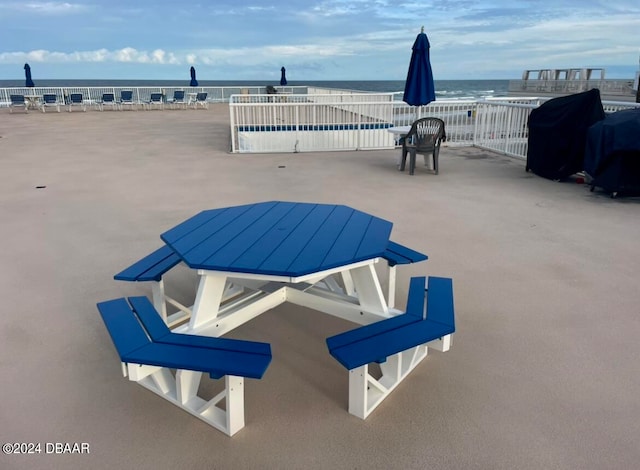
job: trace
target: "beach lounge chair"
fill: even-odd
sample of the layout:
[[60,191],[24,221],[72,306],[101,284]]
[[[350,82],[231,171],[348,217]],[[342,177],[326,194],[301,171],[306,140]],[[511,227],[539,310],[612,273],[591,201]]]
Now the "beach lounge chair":
[[204,92],[199,92],[201,93],[197,93],[195,100],[191,104],[194,108],[194,109],[200,106],[200,107],[208,109],[208,105],[207,98],[208,93]]
[[118,102],[118,104],[121,110],[124,109],[124,106],[129,106],[133,109],[137,110],[137,104],[133,99],[133,91],[129,90],[123,90],[120,94],[120,99]]
[[11,114],[14,108],[20,108],[24,109],[25,113],[28,113],[28,108],[24,95],[10,95],[10,101],[9,110]]
[[186,109],[187,104],[185,100],[185,92],[182,90],[175,90],[174,93],[173,98],[168,100],[168,103],[173,107],[182,106]]
[[418,120],[413,123],[411,129],[404,139],[403,143],[402,154],[399,170],[404,171],[407,153],[410,157],[409,175],[414,175],[416,154],[421,154],[424,158],[425,166],[428,165],[428,154],[432,155],[434,172],[438,175],[438,160],[440,145],[442,141],[446,140],[445,127],[444,121],[438,118],[427,117]]
[[57,94],[44,94],[43,97],[43,101],[41,105],[41,109],[43,113],[44,113],[47,107],[55,107],[58,113],[59,111],[60,113],[60,104],[57,98]]
[[102,98],[102,99],[96,101],[96,105],[99,107],[100,111],[103,111],[105,106],[109,106],[113,109],[117,109],[118,104],[116,103],[114,94],[112,93],[103,93]]
[[161,109],[164,109],[164,104],[163,97],[162,93],[152,93],[151,92],[149,101],[145,103],[146,107],[150,110],[153,106],[157,106]]
[[86,112],[86,104],[84,101],[82,93],[71,93],[69,96],[68,107],[68,111],[71,112],[73,106],[78,106],[82,107],[83,111]]

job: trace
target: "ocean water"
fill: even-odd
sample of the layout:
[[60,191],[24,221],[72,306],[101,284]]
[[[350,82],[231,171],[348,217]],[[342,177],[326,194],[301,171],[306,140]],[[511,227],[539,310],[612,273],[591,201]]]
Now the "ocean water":
[[[481,98],[507,96],[508,80],[435,80],[436,99],[476,99]],[[80,79],[66,80],[62,79],[50,80],[33,78],[37,87],[60,87],[64,86],[73,87],[103,87],[107,86],[122,87],[164,87],[189,86],[189,81],[181,80],[100,80],[92,79],[84,80]],[[387,81],[289,81],[288,86],[311,86],[377,92],[403,92],[405,81]],[[227,80],[219,80],[213,81],[199,80],[199,86],[221,87],[226,86],[253,86],[263,87],[267,85],[279,86],[279,83],[267,81]],[[0,80],[0,88],[24,86],[24,80]]]

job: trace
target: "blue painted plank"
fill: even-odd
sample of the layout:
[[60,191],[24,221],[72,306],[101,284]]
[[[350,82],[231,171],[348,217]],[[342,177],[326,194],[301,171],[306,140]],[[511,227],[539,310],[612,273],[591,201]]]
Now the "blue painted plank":
[[181,261],[177,254],[168,246],[165,245],[114,276],[114,279],[128,281],[147,281],[154,280],[159,281],[162,275]]
[[428,259],[428,256],[392,241],[389,241],[387,248],[382,257],[388,260],[391,266],[398,264],[408,264],[421,261]]
[[408,259],[402,256],[387,250],[387,251],[383,252],[382,256],[381,257],[388,261],[389,266],[394,266],[400,264],[408,264],[412,262]]
[[157,342],[170,333],[170,330],[165,323],[153,305],[146,296],[140,296],[136,297],[129,297],[128,300],[133,310],[140,320],[152,341]]
[[178,255],[174,252],[162,261],[157,264],[152,268],[148,270],[139,276],[138,275],[137,281],[143,282],[144,281],[160,281],[163,275],[171,269],[182,261]]
[[[259,266],[258,271],[262,273],[279,272],[290,272],[289,268],[292,262],[295,260],[308,244],[309,240],[319,229],[333,213],[335,206],[323,205],[314,207],[310,214],[301,221],[298,225],[286,238]],[[240,268],[249,265],[250,260],[240,258],[234,265]]]
[[160,342],[165,343],[220,350],[220,351],[237,352],[258,355],[262,355],[272,357],[271,348],[269,343],[227,338],[208,337],[204,336],[175,333],[171,333],[160,340]]
[[[364,235],[363,240],[356,254],[356,257],[362,259],[381,256],[388,245],[389,238],[393,225],[392,223],[383,219],[376,217],[372,217]],[[371,257],[371,253],[375,253],[375,255]]]
[[327,269],[334,266],[322,264],[322,260],[327,252],[334,244],[337,238],[343,230],[345,225],[354,213],[354,209],[344,206],[336,206],[329,216],[313,235],[308,238],[308,242],[301,252],[289,265],[288,270],[294,275],[299,272],[312,271]]
[[246,230],[255,237],[258,233],[252,231],[250,227],[261,217],[268,213],[278,202],[253,204],[247,209],[234,208],[223,215],[230,216],[235,215],[233,219],[225,221],[224,225],[217,223],[206,224],[190,234],[184,237],[172,246],[193,268],[215,269],[220,267],[213,265],[207,265],[206,259],[224,249],[225,245],[234,239]]
[[345,206],[272,201],[205,212],[187,221],[160,236],[192,268],[286,276],[299,276],[380,256],[386,250],[391,223]]
[[329,350],[342,347],[349,344],[356,343],[403,326],[414,324],[420,321],[417,317],[409,315],[402,314],[397,316],[374,323],[356,328],[325,339]]
[[181,223],[172,229],[162,234],[161,239],[171,246],[183,259],[188,260],[188,253],[192,248],[196,247],[210,236],[221,230],[248,211],[256,205],[251,203],[250,205],[238,206],[205,211]]
[[454,317],[453,283],[451,278],[432,277],[430,276],[428,280],[427,299],[427,320],[441,323],[455,328]]
[[165,242],[169,241],[173,244],[189,233],[219,216],[225,212],[227,208],[223,208],[217,209],[203,211],[193,216],[160,235]]
[[121,298],[98,303],[97,307],[102,318],[121,359],[131,352],[150,344],[150,341],[142,327],[133,314],[127,302],[124,298]]
[[210,373],[215,377],[220,377],[224,375],[233,375],[258,379],[262,377],[271,360],[270,356],[233,352],[163,343],[151,343],[146,346],[126,354],[122,357],[125,362],[145,364],[171,368],[199,371]]
[[389,356],[450,334],[454,331],[452,327],[427,320],[423,320],[385,332],[358,342],[349,344],[330,350],[331,355],[335,358],[346,368],[350,370],[372,362],[380,362]]
[[336,266],[350,263],[352,260],[357,259],[356,255],[361,244],[362,243],[368,228],[373,218],[371,215],[356,211],[354,211],[344,225],[341,231],[337,236],[333,244],[322,261],[323,266]]
[[424,313],[425,287],[425,277],[413,277],[410,282],[406,313],[368,325],[362,326],[326,339],[329,350],[336,348],[374,336],[396,328],[414,323],[423,319]]
[[222,225],[236,217],[244,211],[248,210],[252,204],[239,206],[220,208],[203,211],[184,221],[162,234],[160,238],[169,240],[172,243],[176,243],[193,232],[198,230],[202,227],[212,223]]
[[[233,375],[256,378],[261,378],[271,360],[271,355],[242,352],[183,345],[162,343],[152,343],[145,333],[142,326],[124,298],[98,303],[98,309],[109,332],[122,361],[141,364],[206,372],[215,377],[220,377],[224,375]],[[143,305],[142,301],[135,300],[134,303]]]
[[287,221],[283,222],[284,217],[288,219],[289,215],[296,206],[296,203],[283,202],[279,202],[263,215],[254,221],[243,231],[238,234],[225,244],[218,252],[204,260],[203,263],[209,266],[232,266],[234,261],[242,256],[244,252],[249,249],[272,231],[278,232],[278,227]]
[[406,314],[414,316],[420,319],[423,319],[425,314],[425,287],[426,281],[425,277],[414,277],[410,279],[410,284],[406,309]]
[[[255,243],[244,251],[229,267],[233,270],[242,271],[250,268],[263,269],[263,265],[271,255],[276,259],[280,259],[277,252],[283,247],[291,251],[299,251],[297,246],[292,246],[292,241],[295,241],[297,231],[303,231],[305,226],[311,223],[320,223],[317,219],[322,219],[323,215],[329,213],[326,207],[310,204],[298,204],[287,214],[286,223],[278,224],[277,228],[266,233]],[[301,251],[303,245],[299,247]]]
[[144,296],[128,298],[130,304],[154,342],[224,350],[265,355],[271,355],[271,349],[268,343],[255,342],[235,339],[207,337],[195,335],[173,333],[166,325],[148,298]]

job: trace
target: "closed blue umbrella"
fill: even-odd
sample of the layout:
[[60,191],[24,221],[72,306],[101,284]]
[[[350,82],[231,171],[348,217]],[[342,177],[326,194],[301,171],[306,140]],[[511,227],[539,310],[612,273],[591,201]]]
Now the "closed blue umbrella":
[[280,85],[282,86],[286,86],[287,84],[286,74],[285,76],[286,71],[285,67],[282,67],[281,70],[281,74]]
[[196,79],[196,72],[194,67],[192,66],[190,69],[190,73],[191,77],[190,86],[195,87],[199,86],[198,85],[198,81]]
[[30,66],[27,62],[24,66],[25,74],[25,86],[28,87],[35,87],[33,80],[32,79]]
[[424,32],[423,26],[421,32],[417,37],[414,44],[403,96],[403,101],[412,106],[420,106],[425,105],[435,100],[435,87],[430,63],[429,52],[430,45],[427,36]]

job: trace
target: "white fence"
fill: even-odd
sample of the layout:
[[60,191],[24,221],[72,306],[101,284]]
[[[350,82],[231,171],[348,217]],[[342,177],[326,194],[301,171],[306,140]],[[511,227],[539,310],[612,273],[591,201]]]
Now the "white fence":
[[[476,146],[515,157],[526,158],[528,134],[527,124],[530,112],[548,98],[524,97],[492,98],[480,101],[466,100],[436,101],[426,106],[412,107],[400,101],[401,93],[373,93],[350,90],[337,90],[314,87],[275,87],[278,94],[265,94],[266,87],[123,87],[68,87],[0,88],[0,107],[8,105],[12,94],[33,95],[55,94],[62,104],[71,93],[82,93],[87,105],[99,101],[104,93],[113,93],[117,99],[123,90],[132,90],[134,102],[149,102],[151,93],[161,93],[172,99],[174,91],[181,90],[187,93],[207,92],[210,102],[229,102],[232,151],[238,153],[293,152],[381,149],[391,149],[399,145],[389,128],[409,125],[418,118],[428,116],[442,118],[445,122],[448,146]],[[631,108],[640,108],[636,103],[603,101],[604,111],[608,113]]]
[[[230,103],[230,115],[233,152],[243,153],[292,152],[387,149],[395,148],[398,144],[389,128],[408,125],[424,116],[438,117],[444,120],[448,146],[476,146],[514,157],[526,158],[528,138],[528,120],[531,110],[539,106],[545,99],[535,98],[494,98],[480,101],[470,100],[437,101],[421,107],[408,106],[403,102],[389,99],[389,94],[322,94],[295,96],[232,96]],[[624,102],[602,102],[607,113],[640,106],[640,104]]]
[[473,139],[473,145],[482,148],[514,157],[526,158],[528,138],[528,121],[531,111],[539,106],[535,104],[523,104],[492,102],[485,101],[478,103],[476,124]]
[[614,80],[610,79],[602,80],[552,80],[531,79],[527,80],[513,80],[509,81],[509,93],[529,94],[534,95],[544,93],[552,93],[556,95],[571,94],[586,91],[596,87],[600,90],[601,95],[609,97],[609,99],[631,99],[635,96],[633,80],[623,79]]
[[[528,121],[531,111],[539,106],[539,103],[531,104],[507,103],[487,100],[478,102],[478,107],[475,132],[472,145],[506,155],[526,159],[528,144]],[[640,108],[640,104],[625,102],[613,102],[603,101],[603,107],[606,113],[610,113],[627,109]]]
[[229,102],[233,152],[298,152],[393,148],[395,144],[393,136],[387,129],[393,126],[393,103],[389,94],[379,95],[370,94],[344,95],[317,94],[300,96],[278,95],[234,95]]
[[[86,104],[90,105],[100,101],[104,93],[112,93],[117,100],[120,96],[120,92],[127,90],[132,91],[133,102],[140,103],[149,102],[151,93],[162,93],[166,99],[172,99],[175,91],[183,91],[187,94],[205,92],[208,102],[228,102],[231,96],[236,94],[251,95],[257,95],[266,93],[265,87],[246,86],[226,87],[177,87],[159,86],[141,87],[121,86],[117,87],[110,86],[106,87],[28,87],[0,88],[0,107],[7,107],[10,103],[10,95],[34,95],[41,96],[45,94],[52,94],[56,95],[60,103],[67,103],[68,96],[73,93],[81,93]],[[275,87],[278,92],[290,95],[305,95],[308,87]]]

